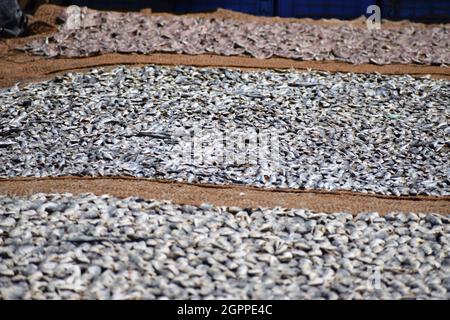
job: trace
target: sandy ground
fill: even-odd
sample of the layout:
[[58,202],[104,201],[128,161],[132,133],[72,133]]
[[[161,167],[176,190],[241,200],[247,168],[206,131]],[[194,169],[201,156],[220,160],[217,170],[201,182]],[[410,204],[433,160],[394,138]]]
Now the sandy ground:
[[121,198],[133,196],[149,199],[156,199],[171,200],[176,203],[182,204],[197,205],[208,203],[219,206],[237,206],[242,208],[253,207],[271,207],[300,208],[329,213],[338,212],[345,212],[356,214],[363,212],[377,212],[381,214],[392,212],[402,212],[431,213],[450,214],[450,197],[429,197],[425,196],[407,197],[400,197],[362,194],[353,192],[335,192],[269,189],[239,186],[222,186],[203,184],[193,184],[125,177],[102,178],[74,177],[62,177],[60,178],[20,178],[0,180],[0,194],[16,196],[28,195],[39,192],[46,193],[93,193],[97,195],[108,194]]

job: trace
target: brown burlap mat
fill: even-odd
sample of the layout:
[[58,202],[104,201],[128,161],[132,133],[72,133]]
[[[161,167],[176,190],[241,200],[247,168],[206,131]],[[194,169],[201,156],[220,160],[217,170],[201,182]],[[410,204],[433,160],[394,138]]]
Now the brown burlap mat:
[[431,213],[450,214],[450,197],[434,197],[428,196],[400,197],[376,195],[370,195],[346,191],[336,192],[272,189],[238,186],[222,186],[203,184],[193,184],[122,177],[85,178],[81,177],[61,177],[59,178],[30,178],[0,179],[0,194],[20,196],[39,192],[46,193],[71,193],[75,194],[91,192],[98,195],[108,194],[123,198],[133,196],[148,199],[154,199],[171,200],[175,203],[197,205],[204,203],[209,203],[219,206],[258,207],[269,207],[302,208],[320,212],[346,212],[354,214],[362,212],[377,212],[381,214],[392,212],[402,212]]

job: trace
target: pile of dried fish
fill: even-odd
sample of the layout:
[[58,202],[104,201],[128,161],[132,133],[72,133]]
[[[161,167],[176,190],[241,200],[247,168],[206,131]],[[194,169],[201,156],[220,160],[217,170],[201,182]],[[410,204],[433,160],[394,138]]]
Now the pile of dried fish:
[[52,195],[37,194],[27,197],[0,197],[0,299],[213,299],[217,298],[246,299],[450,299],[450,217],[430,214],[389,214],[381,217],[376,213],[367,213],[356,216],[344,213],[329,214],[312,212],[306,210],[223,207],[215,207],[205,204],[197,207],[131,198],[121,200],[108,196],[57,194]]
[[377,74],[334,74],[317,72],[303,73],[292,71],[244,72],[230,69],[149,66],[142,68],[118,67],[110,71],[96,69],[86,74],[72,73],[44,82],[1,90],[0,98],[0,163],[0,177],[77,175],[108,176],[126,175],[218,184],[231,183],[271,187],[285,187],[303,189],[349,190],[393,195],[450,195],[448,158],[449,140],[450,82],[445,80],[415,79],[409,76],[384,76]]
[[100,12],[72,6],[66,10],[66,22],[57,34],[31,42],[25,49],[33,53],[52,57],[59,56],[76,57],[118,52],[123,53],[137,53],[168,52],[189,54],[248,55],[262,59],[275,56],[303,60],[332,60],[348,62],[356,64],[365,63],[385,64],[398,63],[405,64],[410,63],[442,65],[450,63],[450,28],[446,26],[425,28],[413,27],[402,27],[390,29],[372,30],[345,25],[335,26],[323,26],[298,23],[269,23],[242,21],[225,18],[200,18],[169,16],[147,16],[137,13]]

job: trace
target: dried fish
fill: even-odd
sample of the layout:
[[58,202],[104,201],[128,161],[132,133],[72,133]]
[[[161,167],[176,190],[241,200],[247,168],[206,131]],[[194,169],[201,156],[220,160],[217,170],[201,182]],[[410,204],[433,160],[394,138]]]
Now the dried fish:
[[[125,175],[201,183],[251,185],[255,186],[306,189],[344,190],[395,195],[450,195],[448,157],[449,135],[450,81],[375,74],[366,74],[282,71],[243,71],[221,68],[208,68],[147,66],[136,68],[118,67],[108,71],[96,69],[86,73],[70,73],[57,79],[3,90],[0,99],[1,128],[0,133],[0,177],[81,175],[94,176]],[[33,100],[28,112],[16,101]]]
[[273,56],[302,60],[330,60],[343,61],[355,64],[372,63],[380,65],[398,63],[404,64],[411,63],[442,65],[450,65],[450,28],[446,25],[423,28],[409,26],[377,30],[371,30],[344,25],[336,26],[326,26],[301,23],[281,22],[276,23],[239,21],[228,18],[207,18],[175,16],[147,16],[137,13],[103,12],[71,6],[64,13],[65,22],[57,33],[46,38],[34,40],[21,49],[38,55],[76,57],[118,52],[125,53],[140,53],[167,52],[191,54],[195,55],[200,54],[213,53],[221,55],[250,55],[259,59],[267,59]]

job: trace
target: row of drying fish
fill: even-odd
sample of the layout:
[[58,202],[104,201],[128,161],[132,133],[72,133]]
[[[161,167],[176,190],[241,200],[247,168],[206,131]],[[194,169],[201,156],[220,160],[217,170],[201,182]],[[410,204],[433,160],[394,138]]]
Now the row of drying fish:
[[358,64],[364,63],[385,64],[399,63],[404,64],[410,63],[440,65],[448,65],[450,61],[450,28],[446,26],[424,28],[414,26],[372,30],[347,25],[327,26],[299,23],[278,22],[274,23],[236,20],[229,18],[217,18],[170,16],[149,16],[137,13],[102,12],[71,6],[64,13],[65,22],[57,33],[46,38],[32,41],[24,49],[35,54],[53,57],[59,56],[72,57],[89,56],[108,53],[136,53],[147,54],[157,52],[166,52],[196,55],[201,54],[213,54],[231,56],[248,55],[261,59],[280,57],[301,60],[332,60]]
[[293,71],[244,72],[231,69],[147,66],[143,68],[118,67],[110,71],[94,70],[86,74],[68,74],[50,81],[2,90],[0,96],[0,149],[0,177],[80,175],[98,176],[124,175],[217,184],[235,184],[302,189],[348,190],[383,194],[406,195],[450,195],[448,156],[450,129],[448,122],[450,111],[450,86],[447,80],[415,79],[409,76],[384,76],[377,74],[336,74],[316,72],[301,73]]
[[376,213],[359,214],[355,217],[345,213],[328,214],[299,209],[216,207],[206,204],[199,206],[183,206],[161,201],[147,201],[135,198],[121,199],[106,195],[37,194],[26,197],[0,196],[0,258],[0,299],[450,299],[450,248],[449,217],[430,214],[389,214],[381,217]]

